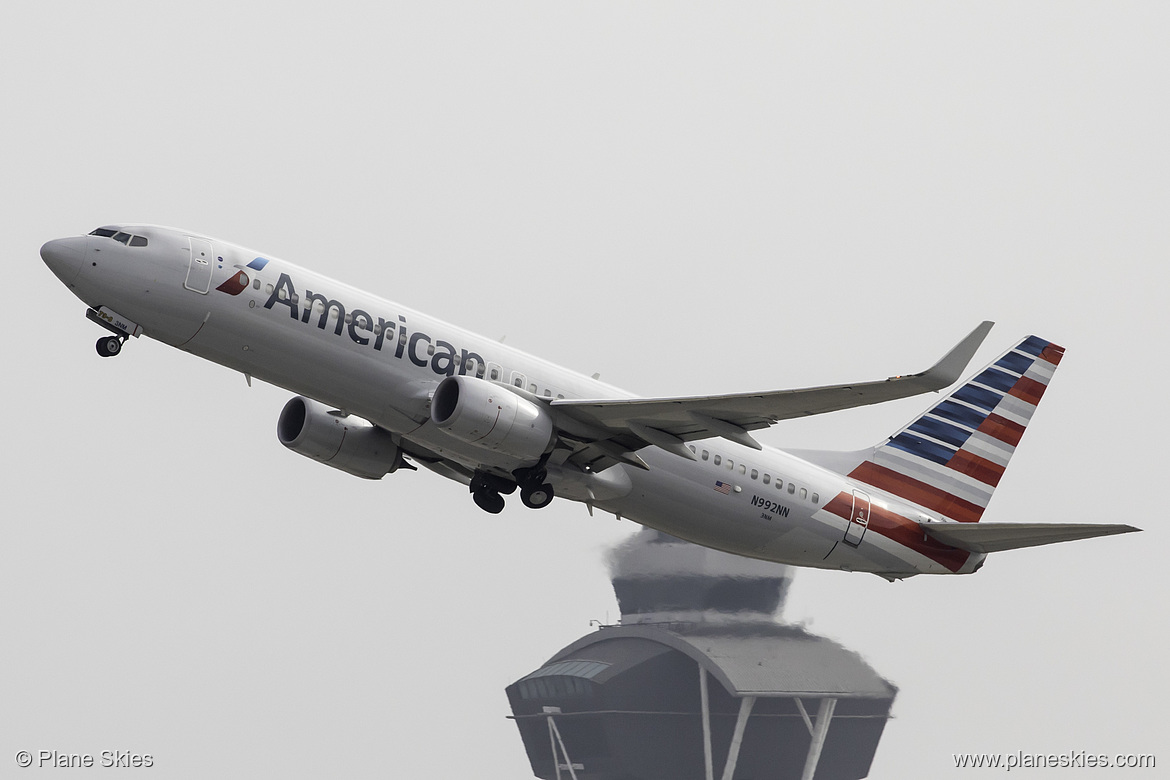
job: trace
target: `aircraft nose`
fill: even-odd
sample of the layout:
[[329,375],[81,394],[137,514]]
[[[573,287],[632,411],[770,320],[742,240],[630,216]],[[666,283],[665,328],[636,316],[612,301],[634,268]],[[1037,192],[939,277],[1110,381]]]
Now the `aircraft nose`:
[[84,259],[85,237],[73,237],[52,240],[45,243],[40,250],[41,257],[46,264],[59,279],[66,284],[71,284],[80,271]]

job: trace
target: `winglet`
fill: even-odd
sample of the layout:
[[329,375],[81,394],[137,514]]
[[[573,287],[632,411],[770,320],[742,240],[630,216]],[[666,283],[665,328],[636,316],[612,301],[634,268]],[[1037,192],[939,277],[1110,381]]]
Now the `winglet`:
[[[926,390],[939,390],[949,386],[957,381],[994,325],[993,321],[984,321],[926,372],[903,378],[912,380]],[[900,376],[893,379],[902,379]]]

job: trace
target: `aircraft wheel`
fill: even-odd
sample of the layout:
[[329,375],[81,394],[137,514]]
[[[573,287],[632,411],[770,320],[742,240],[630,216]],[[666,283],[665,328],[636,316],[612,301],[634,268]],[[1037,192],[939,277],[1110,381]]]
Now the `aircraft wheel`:
[[525,488],[521,490],[521,500],[525,506],[534,509],[539,509],[549,505],[552,501],[554,497],[554,492],[552,487],[548,483],[544,483],[530,488]]
[[496,491],[489,489],[478,489],[473,494],[473,498],[477,506],[486,512],[493,514],[499,514],[504,509],[505,503],[504,498]]
[[517,487],[516,483],[497,477],[493,475],[489,475],[491,482],[491,488],[503,495],[510,495],[515,492]]
[[486,490],[498,493],[502,495],[509,495],[516,491],[517,485],[515,482],[491,473],[483,472],[476,472],[471,483],[470,488],[473,493],[482,490]]
[[97,353],[103,357],[111,357],[119,354],[122,347],[122,340],[116,336],[110,336],[101,338],[97,341],[96,346]]

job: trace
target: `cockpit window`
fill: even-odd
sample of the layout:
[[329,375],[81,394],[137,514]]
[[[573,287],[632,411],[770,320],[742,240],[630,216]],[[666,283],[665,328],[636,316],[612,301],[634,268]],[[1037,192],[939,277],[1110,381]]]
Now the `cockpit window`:
[[148,240],[146,237],[133,235],[117,229],[109,227],[99,227],[92,231],[89,235],[103,237],[108,237],[127,245],[131,247],[144,247],[148,245]]

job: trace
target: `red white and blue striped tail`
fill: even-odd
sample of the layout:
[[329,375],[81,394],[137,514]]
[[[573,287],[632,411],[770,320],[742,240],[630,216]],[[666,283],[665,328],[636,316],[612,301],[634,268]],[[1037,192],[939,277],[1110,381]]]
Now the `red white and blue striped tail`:
[[1063,348],[1031,335],[876,449],[848,475],[853,479],[898,496],[952,520],[978,523],[1063,355]]

